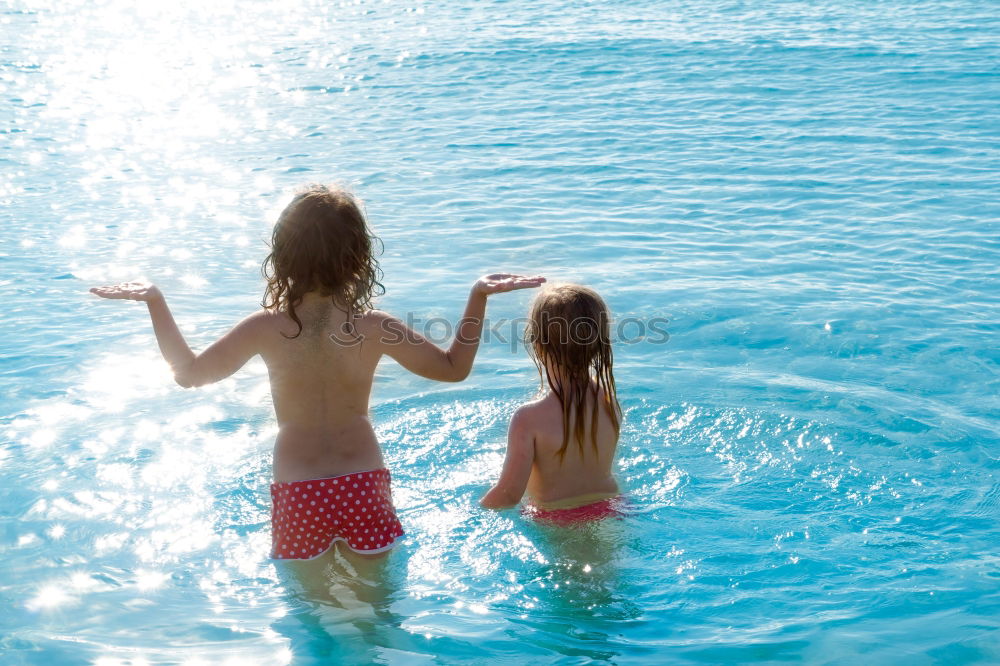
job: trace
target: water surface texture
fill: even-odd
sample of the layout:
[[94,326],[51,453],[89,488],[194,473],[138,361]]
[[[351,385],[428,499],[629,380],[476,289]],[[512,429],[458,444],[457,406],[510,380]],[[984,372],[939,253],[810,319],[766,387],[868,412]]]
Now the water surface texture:
[[[1000,661],[1000,424],[1000,204],[1000,22],[995,4],[962,0],[923,2],[549,2],[154,2],[9,0],[0,10],[0,550],[0,651],[10,664],[310,663],[650,663],[805,660],[814,663],[987,663]],[[377,572],[335,566],[326,598],[268,560],[270,449],[275,430],[264,366],[257,361],[221,384],[187,392],[171,382],[141,305],[99,301],[86,293],[94,284],[146,276],[160,284],[194,347],[203,347],[259,305],[269,226],[292,188],[307,181],[343,181],[360,193],[384,246],[385,308],[442,339],[477,275],[502,269],[588,283],[605,295],[617,318],[616,375],[626,415],[617,473],[631,500],[627,518],[569,530],[536,525],[515,512],[484,512],[476,502],[500,468],[508,416],[538,387],[534,368],[511,336],[531,294],[507,294],[490,302],[492,328],[470,379],[459,385],[433,384],[383,363],[371,410],[393,474],[406,541]]]

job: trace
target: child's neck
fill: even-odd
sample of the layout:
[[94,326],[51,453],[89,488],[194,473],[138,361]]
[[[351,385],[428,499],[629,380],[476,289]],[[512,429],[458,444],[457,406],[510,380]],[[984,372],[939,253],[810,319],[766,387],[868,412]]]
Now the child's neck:
[[[550,363],[545,363],[545,369],[547,384],[551,390],[551,386],[566,386],[568,382],[567,373],[559,367],[555,366]],[[588,383],[594,379],[588,375]]]
[[319,290],[306,292],[301,298],[300,305],[308,308],[317,305],[333,305],[340,309],[345,310],[345,308],[335,299]]
[[547,385],[551,387],[553,385],[557,386],[565,384],[565,373],[561,371],[561,368],[549,362],[545,362],[544,367],[547,383]]

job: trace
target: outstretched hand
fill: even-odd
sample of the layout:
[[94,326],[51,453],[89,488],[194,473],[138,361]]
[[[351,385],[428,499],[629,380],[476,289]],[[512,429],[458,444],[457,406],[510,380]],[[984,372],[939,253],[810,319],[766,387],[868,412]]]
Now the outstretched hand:
[[497,273],[481,277],[476,283],[474,288],[476,292],[487,296],[492,294],[537,287],[546,282],[546,278],[539,276],[524,276],[506,273]]
[[157,287],[151,283],[138,281],[125,282],[114,285],[90,288],[90,292],[100,297],[110,299],[122,299],[148,302],[160,297],[161,293]]

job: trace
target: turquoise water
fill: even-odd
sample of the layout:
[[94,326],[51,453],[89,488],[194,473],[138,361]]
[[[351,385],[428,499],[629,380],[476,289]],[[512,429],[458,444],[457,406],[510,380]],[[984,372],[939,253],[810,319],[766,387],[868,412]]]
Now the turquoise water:
[[[986,663],[1000,661],[1000,459],[1000,274],[1000,22],[995,4],[975,2],[448,2],[182,2],[172,6],[14,0],[0,10],[0,355],[0,649],[4,663],[637,663],[788,661],[819,663]],[[483,512],[476,501],[500,467],[508,415],[536,389],[534,369],[501,320],[523,316],[530,295],[518,292],[490,302],[496,329],[465,384],[444,386],[409,376],[387,361],[380,369],[372,407],[408,538],[378,572],[329,571],[333,585],[321,594],[267,560],[270,447],[274,431],[265,370],[258,361],[219,385],[188,392],[174,385],[160,360],[142,307],[90,298],[89,285],[144,276],[160,284],[194,346],[203,346],[260,303],[259,265],[274,212],[292,186],[312,180],[348,182],[359,193],[384,244],[385,308],[402,317],[455,319],[476,276],[502,269],[583,282],[603,293],[621,322],[668,318],[669,341],[625,335],[616,348],[616,373],[626,417],[617,473],[632,502],[629,517],[570,531],[536,525],[513,512]]]

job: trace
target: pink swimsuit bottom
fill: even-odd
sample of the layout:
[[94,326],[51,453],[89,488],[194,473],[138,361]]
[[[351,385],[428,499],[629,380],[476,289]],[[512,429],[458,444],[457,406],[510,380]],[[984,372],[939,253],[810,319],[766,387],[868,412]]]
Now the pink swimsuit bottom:
[[392,504],[389,471],[385,468],[328,478],[271,484],[272,508],[272,546],[271,557],[277,559],[313,559],[329,549],[336,540],[344,541],[354,551],[365,554],[376,554],[392,548],[403,531]]
[[569,526],[582,523],[601,520],[606,518],[623,516],[622,509],[624,505],[624,497],[620,495],[595,502],[572,508],[558,509],[546,509],[530,504],[526,505],[522,511],[523,514],[532,518],[537,521],[562,526]]

